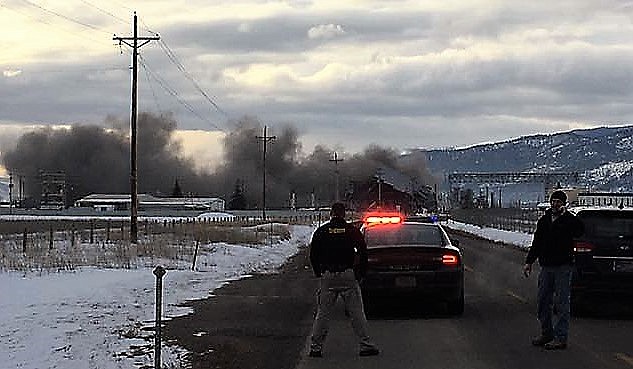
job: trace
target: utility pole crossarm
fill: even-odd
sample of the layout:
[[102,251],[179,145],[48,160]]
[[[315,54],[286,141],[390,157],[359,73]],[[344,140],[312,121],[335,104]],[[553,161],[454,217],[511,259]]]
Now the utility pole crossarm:
[[[139,48],[145,45],[151,41],[155,41],[160,40],[160,36],[152,36],[150,37],[137,37],[136,39],[137,43],[136,47]],[[112,40],[119,41],[120,45],[121,43],[133,48],[134,48],[134,42],[130,43],[127,41],[133,41],[135,37],[118,37],[115,34]],[[144,42],[139,44],[138,41],[146,41]]]

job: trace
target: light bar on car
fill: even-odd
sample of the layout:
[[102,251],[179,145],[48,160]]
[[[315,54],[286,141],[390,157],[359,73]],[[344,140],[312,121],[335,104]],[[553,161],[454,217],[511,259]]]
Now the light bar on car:
[[363,222],[366,224],[397,224],[402,223],[403,219],[402,215],[395,213],[372,213],[374,214],[369,214],[365,216]]
[[385,224],[396,224],[401,223],[402,219],[401,217],[397,216],[370,216],[366,218],[365,219],[365,223],[374,224],[374,223]]

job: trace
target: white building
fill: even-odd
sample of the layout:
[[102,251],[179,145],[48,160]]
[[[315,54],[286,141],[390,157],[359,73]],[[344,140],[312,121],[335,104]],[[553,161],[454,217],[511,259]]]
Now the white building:
[[[202,197],[160,198],[145,194],[138,194],[139,210],[193,210],[216,211],[225,211],[225,201],[220,198]],[[131,197],[129,194],[92,194],[76,201],[74,207],[90,207],[100,211],[122,211],[130,209]]]
[[614,193],[589,192],[585,193],[578,193],[578,206],[601,206],[624,207],[633,207],[633,193]]

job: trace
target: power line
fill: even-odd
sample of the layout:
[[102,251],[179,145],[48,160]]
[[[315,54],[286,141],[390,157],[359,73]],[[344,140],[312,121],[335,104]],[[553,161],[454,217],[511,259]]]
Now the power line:
[[[77,67],[72,68],[72,72],[96,72],[119,71],[124,71],[129,69],[129,67],[113,66],[108,67],[98,68],[75,68]],[[37,71],[33,71],[26,69],[20,68],[20,71],[25,72],[32,74],[60,73],[70,72],[68,69],[38,69]]]
[[79,21],[75,19],[49,9],[43,7],[39,5],[28,0],[21,0],[24,2],[43,11],[61,18],[66,20],[80,25],[91,29],[97,31],[106,33],[110,34],[112,33],[105,30],[89,24]]
[[181,98],[178,93],[177,90],[170,86],[168,82],[151,69],[141,58],[141,63],[146,69],[150,76],[156,80],[161,87],[173,97],[190,112],[198,118],[203,121],[209,124],[213,127],[220,131],[224,132],[224,130],[208,119],[203,116],[199,113],[188,103]]
[[[141,62],[141,66],[142,66],[145,73],[146,79],[151,90],[156,107],[158,112],[161,112],[162,110],[159,105],[155,90],[152,83],[151,82],[149,73],[145,65],[145,63]],[[139,56],[142,61],[142,58],[139,54]]]
[[108,11],[97,6],[91,3],[86,0],[80,0],[84,3],[92,7],[105,14],[110,16],[115,19],[118,20],[124,24],[129,25],[129,21],[128,21],[113,14]]
[[97,40],[86,36],[84,34],[75,32],[71,32],[62,28],[56,26],[49,22],[42,19],[39,19],[33,16],[12,8],[4,4],[0,4],[0,6],[6,9],[14,12],[22,16],[33,20],[39,23],[45,24],[50,27],[64,32],[73,35],[73,36],[82,38],[96,43],[103,44],[102,39]]
[[194,86],[206,99],[210,103],[214,106],[217,111],[228,117],[228,114],[222,110],[219,106],[200,86],[190,73],[186,69],[184,65],[180,62],[175,54],[162,39],[159,43],[161,47],[168,57],[185,76]]

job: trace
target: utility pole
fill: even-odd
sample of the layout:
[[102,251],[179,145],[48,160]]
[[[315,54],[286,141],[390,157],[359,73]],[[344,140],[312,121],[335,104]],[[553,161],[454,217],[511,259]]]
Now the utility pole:
[[11,172],[9,175],[9,214],[12,214],[13,198],[13,189],[14,185],[13,180],[13,175]]
[[340,162],[344,160],[345,159],[338,159],[337,152],[334,152],[334,159],[329,159],[330,162],[334,162],[335,166],[335,202],[339,202],[340,201],[339,192],[339,175],[338,162]]
[[137,242],[137,234],[138,226],[137,222],[138,206],[137,173],[137,86],[138,64],[137,60],[138,56],[138,49],[151,41],[160,39],[160,36],[144,37],[138,37],[138,24],[136,12],[134,12],[133,23],[133,37],[120,37],[114,36],[113,39],[119,41],[119,46],[123,43],[127,45],[133,49],[132,60],[132,81],[131,104],[131,125],[130,148],[130,160],[131,164],[130,181],[130,193],[131,197],[130,214],[130,242],[136,244]]
[[382,188],[381,188],[384,172],[382,168],[378,168],[376,171],[377,178],[378,182],[378,207],[381,208],[382,208]]
[[263,131],[263,136],[256,136],[259,141],[260,139],[263,143],[263,155],[262,176],[263,174],[262,181],[262,220],[265,221],[266,217],[266,211],[265,213],[266,205],[266,160],[267,144],[268,142],[276,139],[276,136],[267,136],[267,126],[264,126]]

